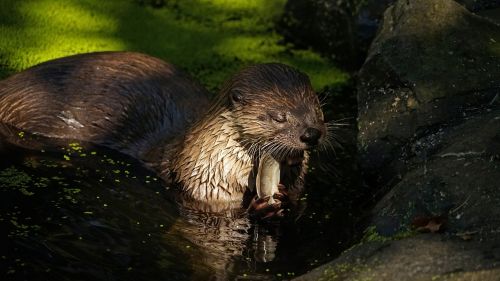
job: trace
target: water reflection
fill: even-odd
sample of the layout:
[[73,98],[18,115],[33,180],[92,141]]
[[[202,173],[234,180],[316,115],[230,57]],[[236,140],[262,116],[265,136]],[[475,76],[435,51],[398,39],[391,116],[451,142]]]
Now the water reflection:
[[[179,199],[180,218],[170,230],[170,233],[186,238],[199,250],[198,262],[202,265],[207,266],[211,272],[210,276],[193,276],[193,278],[201,280],[232,280],[238,277],[238,269],[242,263],[266,263],[274,260],[279,238],[276,232],[269,232],[270,228],[279,228],[279,222],[266,223],[251,221],[245,209],[241,208],[239,204],[220,206],[208,206],[200,202],[195,202],[185,199]],[[270,280],[270,277],[263,274],[248,274],[252,272],[250,264],[244,277],[254,280]]]

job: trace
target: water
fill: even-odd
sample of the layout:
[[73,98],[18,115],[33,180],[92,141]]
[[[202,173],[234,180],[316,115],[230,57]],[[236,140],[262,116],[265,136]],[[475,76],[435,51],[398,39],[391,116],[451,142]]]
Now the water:
[[[0,165],[0,229],[3,245],[0,250],[0,265],[4,280],[274,280],[291,279],[333,258],[350,245],[355,238],[358,213],[356,200],[361,197],[349,164],[328,160],[314,170],[308,180],[301,215],[287,217],[280,221],[261,222],[250,220],[243,209],[236,208],[220,213],[209,213],[194,205],[180,205],[175,201],[175,186],[169,186],[135,160],[107,149],[77,142],[45,139],[18,132],[9,132],[11,140],[19,144],[15,146],[3,144]],[[333,170],[337,175],[331,176]]]

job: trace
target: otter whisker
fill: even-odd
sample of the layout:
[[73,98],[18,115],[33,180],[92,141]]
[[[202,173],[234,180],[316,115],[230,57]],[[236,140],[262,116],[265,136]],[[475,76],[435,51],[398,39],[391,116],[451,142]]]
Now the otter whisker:
[[282,144],[279,148],[278,153],[280,154],[278,154],[280,158],[284,158],[289,155],[287,152],[289,147],[287,146],[283,146]]
[[329,122],[338,122],[348,120],[352,120],[356,118],[354,117],[343,117],[345,118],[336,119]]
[[273,142],[271,143],[270,144],[270,145],[268,149],[268,153],[273,155],[277,155],[278,153],[279,147],[280,147],[278,143]]
[[333,128],[343,126],[352,126],[352,124],[348,123],[344,123],[334,122],[330,121],[330,122],[325,123],[326,127],[329,128]]
[[335,157],[337,153],[336,152],[335,147],[329,139],[325,139],[324,143],[322,143],[322,145],[318,151],[327,152],[325,153],[333,152],[333,154]]
[[337,135],[332,132],[330,135],[329,133],[325,139],[325,141],[329,143],[333,146],[334,145],[340,148],[342,148],[343,147],[341,143],[339,141],[337,137]]

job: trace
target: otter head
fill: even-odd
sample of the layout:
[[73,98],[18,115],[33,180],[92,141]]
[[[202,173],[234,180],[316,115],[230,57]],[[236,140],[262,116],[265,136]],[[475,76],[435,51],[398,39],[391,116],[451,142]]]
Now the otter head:
[[322,142],[325,138],[326,130],[322,112],[318,98],[313,90],[308,76],[289,66],[277,63],[269,63],[249,67],[236,74],[226,85],[222,92],[231,113],[235,126],[239,133],[241,142],[248,147],[250,152],[257,153],[267,152],[282,160],[303,155],[304,150],[310,149]]

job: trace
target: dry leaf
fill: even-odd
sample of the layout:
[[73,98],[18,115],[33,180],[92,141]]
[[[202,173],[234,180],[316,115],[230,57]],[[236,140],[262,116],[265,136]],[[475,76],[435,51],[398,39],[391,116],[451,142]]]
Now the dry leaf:
[[443,231],[445,222],[446,222],[446,218],[442,216],[418,216],[413,219],[411,224],[413,228],[415,228],[416,231],[421,232],[426,232],[435,233]]

